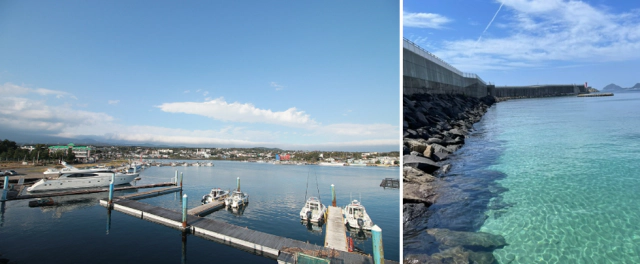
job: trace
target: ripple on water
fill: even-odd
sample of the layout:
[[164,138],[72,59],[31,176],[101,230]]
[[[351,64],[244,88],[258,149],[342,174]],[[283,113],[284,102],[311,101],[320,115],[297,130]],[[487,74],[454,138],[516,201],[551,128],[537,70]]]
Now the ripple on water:
[[[640,211],[638,207],[640,200],[640,178],[637,173],[640,167],[636,157],[640,154],[637,145],[637,131],[629,132],[630,127],[640,127],[640,115],[625,119],[607,118],[598,118],[602,109],[596,111],[589,105],[571,105],[572,109],[541,109],[531,100],[517,103],[526,105],[531,117],[537,121],[536,126],[526,125],[532,121],[510,119],[508,112],[515,111],[515,103],[501,111],[504,123],[517,123],[521,125],[510,127],[503,126],[504,133],[497,136],[506,142],[505,150],[499,161],[490,167],[508,176],[496,181],[510,191],[502,193],[502,202],[514,204],[505,211],[490,207],[486,214],[499,214],[501,217],[488,217],[480,231],[504,235],[509,245],[494,252],[496,259],[501,263],[640,263]],[[549,127],[539,120],[557,120],[565,118],[565,122],[553,122],[555,127]],[[534,145],[521,143],[525,141],[537,141],[544,138],[544,143]],[[596,121],[573,115],[586,112]],[[613,135],[603,144],[601,135]],[[558,136],[558,131],[571,136]],[[617,131],[624,131],[623,135],[616,135]],[[565,113],[559,116],[551,114],[560,112]],[[548,108],[556,107],[549,103]],[[639,94],[633,96],[640,98]]]

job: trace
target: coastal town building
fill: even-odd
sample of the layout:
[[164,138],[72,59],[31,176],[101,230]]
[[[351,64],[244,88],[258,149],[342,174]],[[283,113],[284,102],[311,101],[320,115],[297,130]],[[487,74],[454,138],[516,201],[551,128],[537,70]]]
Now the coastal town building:
[[67,151],[71,149],[76,158],[78,162],[82,162],[86,163],[91,161],[90,156],[91,158],[91,153],[92,147],[88,146],[76,146],[72,143],[69,144],[65,146],[64,145],[60,146],[51,146],[47,149],[49,149],[49,153],[51,154],[56,152]]

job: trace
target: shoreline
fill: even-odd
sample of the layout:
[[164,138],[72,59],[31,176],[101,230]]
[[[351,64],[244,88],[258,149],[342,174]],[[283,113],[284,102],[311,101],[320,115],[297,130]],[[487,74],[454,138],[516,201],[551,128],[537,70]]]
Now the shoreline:
[[[407,227],[411,220],[430,216],[421,214],[437,201],[440,188],[440,178],[447,174],[451,165],[449,160],[465,143],[466,137],[474,130],[473,125],[480,121],[489,108],[496,103],[508,99],[488,96],[479,99],[461,95],[445,95],[419,94],[421,95],[404,96],[403,157],[403,226]],[[506,244],[503,237],[481,232],[471,232],[457,231],[441,228],[431,228],[424,230],[433,241],[428,243],[436,242],[445,245],[447,249],[441,249],[436,252],[404,256],[404,261],[408,263],[423,263],[440,262],[445,259],[472,263],[495,263],[495,258],[490,250],[484,250],[476,251],[467,249],[468,246],[490,249],[502,247]]]
[[422,203],[429,207],[437,198],[434,187],[431,183],[436,180],[436,176],[446,174],[451,166],[448,162],[448,158],[464,145],[466,136],[473,130],[473,124],[481,120],[487,109],[498,101],[496,97],[487,96],[480,99],[461,95],[446,95],[416,94],[409,96],[404,96],[403,153],[403,204]]

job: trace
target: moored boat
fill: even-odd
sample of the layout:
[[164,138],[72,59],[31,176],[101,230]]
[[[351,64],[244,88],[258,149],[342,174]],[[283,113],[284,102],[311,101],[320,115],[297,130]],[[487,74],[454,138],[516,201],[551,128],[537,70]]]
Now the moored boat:
[[350,204],[346,205],[343,209],[343,213],[345,217],[344,219],[346,225],[352,228],[357,228],[365,230],[370,230],[374,225],[370,218],[366,212],[365,207],[357,200],[353,200]]
[[306,202],[300,212],[300,217],[302,221],[314,222],[315,223],[322,222],[327,209],[320,201],[317,197],[310,197]]
[[201,201],[202,205],[203,204],[211,203],[213,201],[222,200],[226,198],[229,194],[229,190],[223,190],[220,188],[213,188],[210,192],[209,194],[204,195]]
[[[57,178],[52,178],[46,177],[38,181],[31,186],[27,188],[27,192],[44,191],[50,191],[68,189],[85,188],[102,187],[106,187],[110,185],[112,177],[115,175],[114,185],[119,185],[131,183],[140,173],[121,173],[106,169],[75,169],[59,173]],[[44,174],[50,176],[52,174]]]
[[225,205],[226,207],[237,208],[241,206],[247,205],[249,201],[249,197],[247,194],[237,190],[225,199]]

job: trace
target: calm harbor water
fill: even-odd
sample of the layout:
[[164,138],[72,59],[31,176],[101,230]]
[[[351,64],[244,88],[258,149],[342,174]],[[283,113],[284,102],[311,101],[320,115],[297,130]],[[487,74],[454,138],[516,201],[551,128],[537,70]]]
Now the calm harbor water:
[[425,213],[429,220],[414,219],[405,228],[405,253],[438,252],[438,243],[428,243],[433,239],[423,233],[426,228],[440,227],[464,231],[480,231],[503,236],[509,244],[492,252],[499,263],[640,263],[640,211],[638,207],[640,200],[640,113],[640,93],[619,93],[612,97],[583,98],[569,97],[513,100],[499,103],[490,109],[462,149],[452,161],[454,165],[449,175],[442,180],[442,195],[436,204]]
[[[382,228],[385,259],[399,260],[399,189],[384,189],[378,186],[383,178],[399,178],[399,168],[302,166],[222,161],[214,161],[215,167],[151,167],[141,173],[142,180],[136,184],[144,184],[171,181],[176,170],[184,173],[184,194],[188,195],[189,209],[200,205],[200,199],[214,187],[229,189],[235,188],[237,176],[241,178],[241,189],[249,194],[249,204],[243,211],[221,210],[206,216],[251,229],[320,245],[324,244],[324,227],[302,225],[299,219],[299,211],[304,204],[308,178],[308,196],[319,196],[325,205],[331,205],[330,185],[335,184],[338,206],[346,205],[351,197],[362,201],[373,221]],[[182,232],[114,211],[108,216],[106,208],[98,206],[98,200],[108,195],[104,193],[54,199],[62,205],[49,207],[33,208],[28,207],[28,201],[12,201],[4,203],[0,223],[0,257],[19,263],[47,263],[56,262],[79,263],[147,262],[173,263],[182,262],[200,263],[208,261],[235,263],[273,263],[273,260],[220,244],[189,235],[183,245]],[[179,192],[141,200],[141,202],[179,211],[181,207],[181,196]],[[361,239],[356,239],[355,245],[370,254],[372,248],[370,235],[353,233],[352,237],[360,235]],[[108,217],[111,226],[107,232]]]

